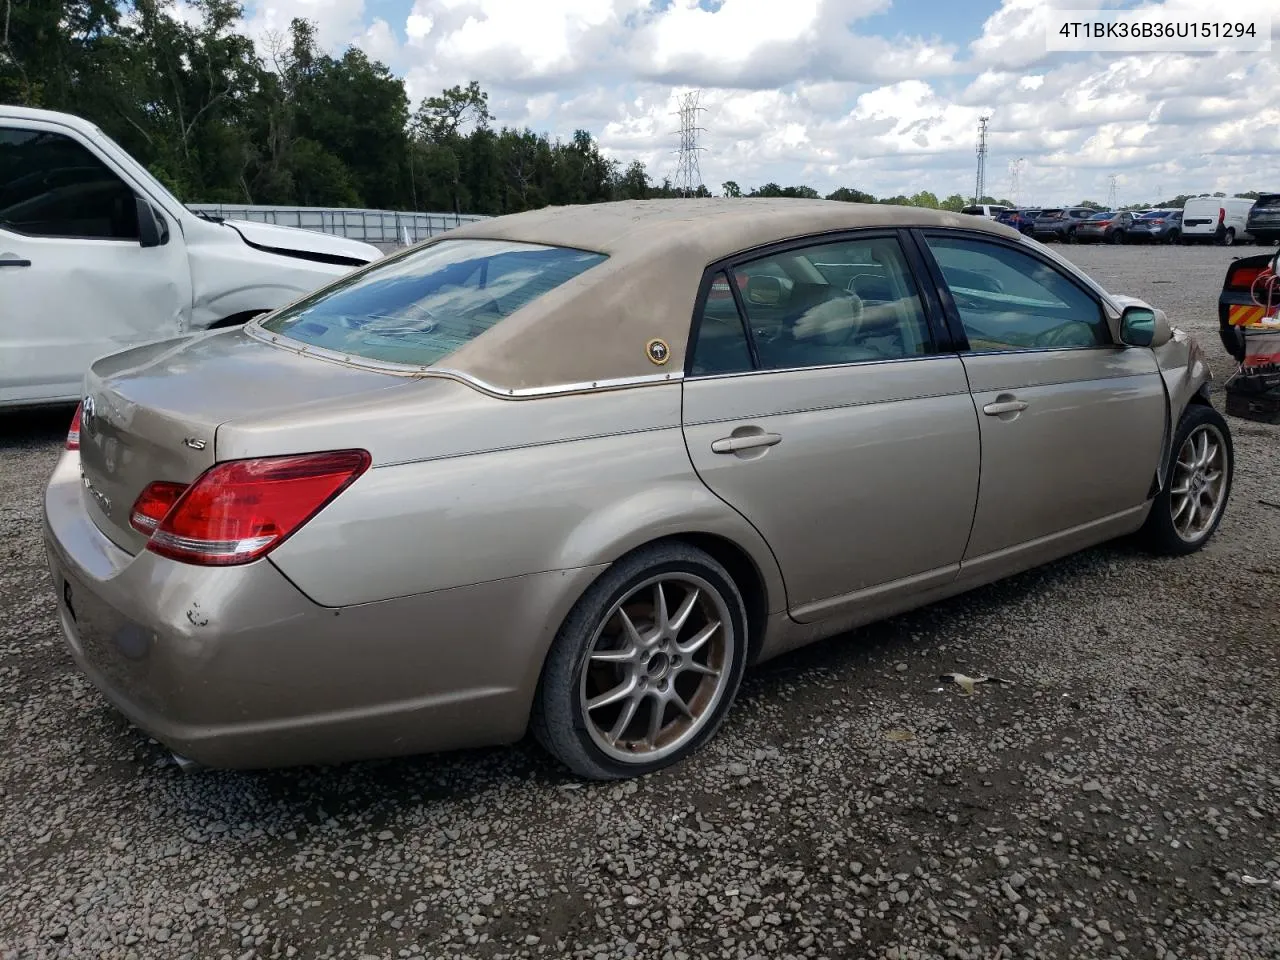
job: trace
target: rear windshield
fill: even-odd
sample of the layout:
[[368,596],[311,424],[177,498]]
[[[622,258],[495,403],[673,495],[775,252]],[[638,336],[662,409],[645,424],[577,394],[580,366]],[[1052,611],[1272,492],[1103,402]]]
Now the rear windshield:
[[1273,194],[1269,195],[1263,194],[1255,201],[1255,208],[1267,208],[1280,207],[1280,194]]
[[1113,214],[1106,212],[1102,212],[1094,214],[1087,219],[1098,221],[1109,220],[1113,218]]
[[519,309],[606,259],[603,254],[561,247],[482,239],[445,240],[349,278],[282,311],[260,324],[264,329],[313,346],[372,360],[424,366],[433,364],[477,337]]
[[1170,212],[1164,211],[1151,211],[1140,215],[1138,219],[1146,220],[1161,219],[1174,215]]

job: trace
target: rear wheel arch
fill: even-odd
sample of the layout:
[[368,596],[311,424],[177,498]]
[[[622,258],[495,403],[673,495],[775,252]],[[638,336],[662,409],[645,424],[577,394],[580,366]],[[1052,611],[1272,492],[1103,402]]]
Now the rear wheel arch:
[[768,619],[770,594],[763,573],[754,558],[737,543],[722,535],[698,532],[688,532],[651,541],[638,549],[648,548],[656,543],[669,542],[684,543],[704,551],[724,566],[734,581],[746,606],[748,638],[748,665],[754,662],[762,645]]

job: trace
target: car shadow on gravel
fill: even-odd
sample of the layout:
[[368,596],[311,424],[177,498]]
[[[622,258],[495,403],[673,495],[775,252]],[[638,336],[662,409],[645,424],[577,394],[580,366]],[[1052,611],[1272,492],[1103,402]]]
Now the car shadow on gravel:
[[62,404],[53,406],[0,411],[0,451],[11,449],[38,449],[63,440],[66,435],[75,411],[75,404]]

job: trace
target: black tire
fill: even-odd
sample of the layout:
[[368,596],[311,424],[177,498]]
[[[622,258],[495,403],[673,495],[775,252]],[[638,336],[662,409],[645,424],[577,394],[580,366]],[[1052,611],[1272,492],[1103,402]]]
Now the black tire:
[[[533,734],[544,749],[580,777],[596,780],[613,780],[646,775],[677,763],[699,750],[715,734],[737,694],[748,657],[749,642],[746,607],[738,587],[726,569],[708,553],[679,541],[665,541],[645,546],[619,560],[585,591],[564,621],[547,655],[535,694],[530,724]],[[596,637],[617,604],[639,586],[659,575],[693,575],[712,589],[728,611],[732,639],[720,670],[727,676],[698,720],[701,724],[679,748],[655,760],[624,762],[606,753],[588,730],[589,721],[580,696],[583,674]],[[646,709],[654,709],[645,699]]]
[[[1165,468],[1163,488],[1153,501],[1150,513],[1139,535],[1148,549],[1159,554],[1175,556],[1186,555],[1200,550],[1215,533],[1226,511],[1234,478],[1234,454],[1232,436],[1226,419],[1214,408],[1205,404],[1193,403],[1184,412],[1174,436],[1169,461]],[[1216,431],[1223,449],[1226,477],[1216,515],[1205,529],[1193,538],[1187,538],[1178,532],[1174,522],[1173,493],[1176,463],[1184,444],[1190,435],[1201,428]]]
[[1223,236],[1222,244],[1227,247],[1234,245],[1235,237],[1235,233],[1234,228],[1228,228],[1225,232]]
[[1111,243],[1124,243],[1124,230],[1116,230],[1111,235]]

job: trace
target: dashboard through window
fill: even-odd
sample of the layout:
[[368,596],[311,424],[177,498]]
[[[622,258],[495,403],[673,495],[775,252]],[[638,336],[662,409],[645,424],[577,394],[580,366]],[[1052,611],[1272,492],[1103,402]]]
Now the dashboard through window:
[[925,239],[940,268],[958,312],[972,351],[979,352],[1103,346],[1113,342],[1100,304],[1062,274],[1035,257],[1007,246],[968,238],[929,236]]

